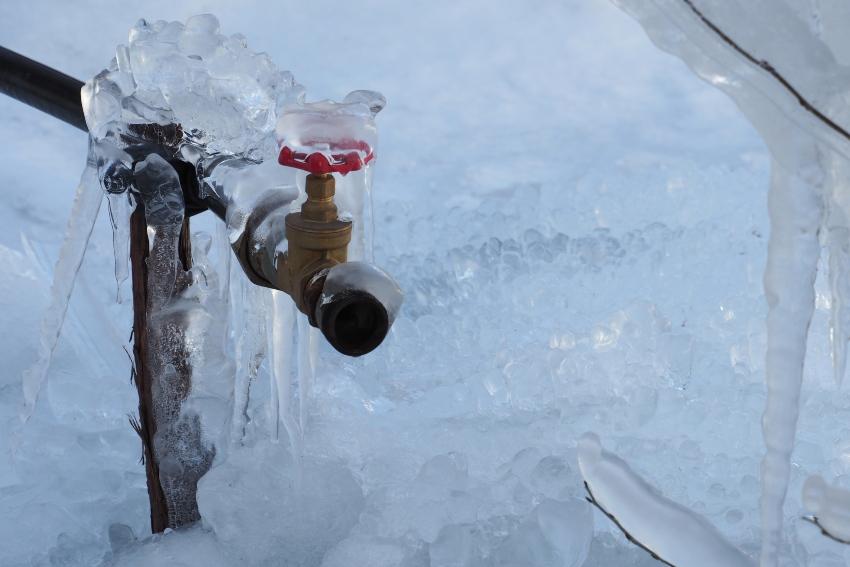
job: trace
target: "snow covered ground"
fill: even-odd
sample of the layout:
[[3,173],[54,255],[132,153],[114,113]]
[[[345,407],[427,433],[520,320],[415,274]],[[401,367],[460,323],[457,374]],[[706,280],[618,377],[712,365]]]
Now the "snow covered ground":
[[[629,544],[607,519],[587,504],[576,458],[577,441],[589,430],[671,499],[701,513],[729,540],[754,557],[759,543],[758,506],[766,310],[761,283],[766,254],[768,153],[730,101],[649,43],[639,26],[606,0],[530,0],[503,6],[479,0],[411,5],[373,1],[345,4],[326,2],[122,2],[6,0],[0,5],[0,44],[84,79],[102,69],[137,18],[182,20],[195,13],[215,12],[226,34],[240,32],[306,86],[309,98],[339,97],[356,88],[379,89],[389,101],[378,119],[382,135],[375,179],[376,261],[396,277],[407,296],[401,315],[383,347],[360,360],[345,359],[324,344],[307,419],[303,470],[294,465],[285,444],[273,444],[258,431],[247,446],[233,448],[200,485],[203,528],[147,540],[147,500],[138,439],[126,420],[137,404],[124,349],[130,328],[129,308],[114,302],[111,235],[104,208],[82,271],[46,390],[30,423],[19,425],[20,375],[35,360],[38,326],[70,204],[85,159],[86,136],[14,101],[0,97],[0,187],[0,233],[2,321],[0,403],[0,565],[137,565],[472,566],[593,567],[655,564],[645,552]],[[846,487],[850,470],[850,398],[833,383],[827,336],[829,296],[820,280],[789,499],[782,566],[839,566],[850,560],[850,550],[821,536],[815,527],[801,520],[800,487],[812,473]]]

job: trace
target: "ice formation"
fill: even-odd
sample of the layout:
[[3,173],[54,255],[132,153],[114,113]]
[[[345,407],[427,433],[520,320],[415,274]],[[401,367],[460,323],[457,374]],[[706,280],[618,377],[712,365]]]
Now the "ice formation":
[[[751,196],[749,212],[738,209],[735,191],[757,192],[764,172],[757,156],[705,168],[618,150],[628,156],[605,172],[563,165],[544,183],[514,183],[508,168],[487,160],[455,176],[450,162],[409,180],[420,193],[447,206],[438,210],[402,201],[382,222],[393,238],[383,251],[411,297],[384,352],[356,364],[331,358],[309,365],[314,349],[290,332],[297,315],[287,297],[246,284],[230,261],[229,234],[223,224],[213,232],[209,263],[200,257],[209,238],[193,234],[191,285],[178,305],[193,315],[192,338],[209,333],[237,355],[218,359],[214,348],[204,347],[192,364],[218,370],[235,381],[223,395],[216,373],[204,371],[208,396],[199,387],[186,402],[193,412],[211,417],[201,429],[215,439],[216,459],[233,454],[219,473],[214,468],[200,485],[200,508],[230,547],[219,546],[218,535],[197,528],[125,546],[115,537],[115,555],[136,565],[168,560],[214,562],[227,553],[260,559],[285,552],[292,541],[314,560],[325,546],[324,567],[359,564],[421,566],[429,560],[435,565],[515,565],[517,556],[536,566],[656,565],[653,560],[600,527],[593,544],[590,508],[583,501],[573,450],[576,431],[606,427],[617,437],[618,454],[646,455],[654,478],[676,479],[664,488],[678,501],[691,503],[730,538],[750,542],[749,526],[757,525],[747,497],[757,490],[751,449],[759,443],[746,427],[762,390],[752,379],[761,372],[760,295],[749,283],[759,264],[764,224]],[[4,491],[4,504],[22,518],[45,517],[45,537],[19,542],[11,521],[0,527],[8,546],[1,556],[11,564],[29,562],[34,549],[55,565],[74,564],[68,557],[96,558],[75,564],[97,564],[103,546],[99,511],[122,518],[144,518],[135,451],[127,464],[112,453],[127,444],[113,430],[81,433],[58,427],[32,446],[15,474],[25,475],[39,468],[61,469],[67,459],[57,448],[71,447],[96,465],[62,475],[91,494],[59,494],[35,485],[57,502],[41,502],[28,492]],[[247,176],[292,198],[303,178],[275,178],[278,165],[257,155],[206,160],[201,149],[187,143],[180,151],[204,166],[210,195],[245,191],[246,204],[258,196]],[[348,534],[321,530],[338,509],[322,492],[326,482],[337,478],[340,501],[361,514]],[[799,445],[805,465],[843,472],[844,455],[822,452],[810,442]],[[133,207],[117,175],[111,206],[119,229]],[[289,485],[304,480],[316,514],[287,507],[296,494]],[[324,478],[310,451],[347,461]],[[843,413],[836,410],[823,428],[808,431],[811,436],[841,431]],[[835,555],[817,556],[790,558],[795,564],[841,564]],[[74,416],[55,380],[51,408]],[[638,187],[649,206],[635,211],[621,205]],[[260,501],[252,486],[266,486],[284,496],[279,502]],[[82,414],[102,429],[101,409],[93,398]],[[275,529],[302,519],[319,534],[313,539],[299,526],[285,533]],[[241,499],[257,507],[255,516],[247,506],[230,519],[228,502]],[[836,18],[823,18],[823,36],[840,39]],[[81,532],[70,529],[69,511],[85,510]],[[339,186],[369,176],[363,169],[339,179]],[[88,484],[129,492],[105,498]],[[818,302],[833,307],[839,329],[839,295]],[[272,447],[262,439],[268,432],[279,433],[281,447]],[[320,375],[303,377],[309,388],[300,388],[297,366]],[[217,298],[226,304],[229,317],[209,302]],[[841,235],[840,217],[833,216],[836,237]],[[655,456],[676,453],[675,464]],[[722,257],[723,269],[704,264]],[[539,148],[550,164],[559,157]],[[449,182],[462,179],[464,194]],[[253,522],[240,536],[240,522]],[[286,455],[289,441],[298,457]],[[271,362],[275,379],[266,383]],[[694,272],[706,278],[694,286]],[[825,410],[835,408],[816,395]],[[606,117],[619,122],[625,112]],[[563,122],[546,116],[560,130]],[[699,491],[711,485],[708,499]]]
[[[195,493],[198,480],[209,470],[215,457],[244,442],[251,420],[261,420],[252,399],[258,371],[270,351],[273,367],[269,405],[272,437],[276,438],[282,422],[294,455],[299,459],[310,410],[311,384],[317,363],[319,334],[301,317],[296,318],[289,298],[247,283],[236,266],[231,267],[229,247],[240,239],[253,209],[272,201],[281,213],[267,217],[255,232],[284,247],[282,218],[299,194],[295,170],[276,164],[280,146],[290,142],[323,150],[331,140],[316,137],[324,123],[340,124],[336,138],[357,140],[366,153],[328,154],[330,161],[351,159],[358,164],[340,192],[341,210],[356,221],[352,260],[370,255],[368,236],[370,170],[377,140],[374,116],[386,104],[380,93],[355,91],[342,102],[304,103],[302,90],[289,73],[280,71],[265,54],[250,52],[242,35],[223,36],[213,15],[192,16],[186,23],[142,20],[130,30],[128,45],[119,45],[111,65],[86,84],[81,95],[92,147],[55,275],[52,304],[44,321],[39,362],[24,376],[25,416],[31,413],[48,368],[79,266],[101,199],[98,182],[108,196],[114,235],[115,275],[121,297],[121,283],[128,278],[129,234],[134,211],[142,206],[147,224],[147,293],[142,304],[147,340],[135,377],[151,385],[152,413],[135,424],[157,468],[168,510],[168,526],[183,526],[199,519]],[[217,232],[218,249],[210,256],[212,238],[204,233],[189,234],[189,215],[206,206],[225,219],[225,230]],[[198,193],[185,192],[186,175],[198,175]],[[285,343],[295,337],[297,357]],[[276,140],[275,130],[290,137]],[[270,247],[271,261],[278,249]]]
[[773,158],[769,204],[771,229],[764,283],[769,308],[766,365],[767,403],[762,422],[766,451],[762,465],[762,567],[776,566],[782,542],[783,507],[788,489],[809,328],[815,305],[814,287],[822,238],[828,243],[832,308],[831,333],[835,377],[840,382],[845,372],[847,343],[850,333],[848,323],[848,232],[846,182],[849,135],[844,126],[848,119],[844,95],[850,83],[846,66],[848,43],[832,28],[838,21],[838,3],[812,3],[800,0],[727,2],[718,0],[659,0],[653,1],[613,0],[641,22],[651,39],[661,48],[683,59],[699,76],[729,94],[764,138]]
[[587,434],[579,441],[578,460],[582,475],[594,499],[605,511],[613,516],[627,533],[664,561],[674,566],[711,567],[721,565],[729,567],[751,567],[754,563],[723,538],[717,530],[707,520],[684,507],[663,497],[650,485],[632,470],[625,461],[603,449],[598,436]]

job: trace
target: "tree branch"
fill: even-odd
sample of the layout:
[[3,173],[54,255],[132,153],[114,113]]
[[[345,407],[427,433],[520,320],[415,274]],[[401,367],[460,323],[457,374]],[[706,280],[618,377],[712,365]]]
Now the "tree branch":
[[697,8],[692,0],[682,0],[687,7],[710,29],[728,45],[750,62],[765,71],[777,80],[798,102],[804,109],[846,140],[850,142],[850,133],[820,111],[799,92],[770,62],[756,57],[744,49]]
[[583,482],[588,495],[585,499],[605,515],[623,534],[629,542],[647,552],[652,558],[669,567],[677,567],[674,565],[664,560],[648,547],[633,537],[622,525],[615,516],[602,507],[595,498],[587,482]]

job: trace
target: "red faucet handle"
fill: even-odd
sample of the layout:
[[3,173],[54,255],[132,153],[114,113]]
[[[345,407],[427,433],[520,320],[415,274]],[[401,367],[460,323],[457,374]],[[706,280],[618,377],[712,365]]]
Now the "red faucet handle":
[[[324,142],[313,141],[291,146],[284,141],[279,154],[278,161],[281,165],[301,169],[313,174],[339,173],[343,175],[359,170],[374,159],[374,150],[367,142],[360,140],[341,140],[332,142]],[[320,144],[328,149],[316,149]]]

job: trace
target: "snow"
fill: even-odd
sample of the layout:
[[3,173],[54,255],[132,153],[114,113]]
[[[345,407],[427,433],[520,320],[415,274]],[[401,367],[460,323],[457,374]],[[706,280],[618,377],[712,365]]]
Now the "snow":
[[[192,273],[218,276],[216,288],[197,302],[226,297],[231,314],[198,325],[222,323],[220,356],[207,359],[212,395],[189,401],[202,412],[219,451],[199,490],[203,526],[150,538],[138,439],[125,420],[137,404],[128,376],[129,305],[116,305],[112,234],[105,210],[95,227],[44,390],[27,427],[17,428],[21,373],[37,359],[38,322],[47,307],[52,271],[86,151],[86,137],[15,102],[0,99],[2,139],[15,141],[0,156],[0,178],[7,193],[0,207],[4,340],[0,346],[7,370],[0,382],[0,419],[11,435],[0,437],[0,565],[159,564],[165,557],[188,564],[285,564],[290,554],[314,565],[513,564],[518,556],[536,565],[656,565],[586,504],[575,450],[582,432],[595,430],[615,452],[675,501],[705,517],[733,545],[755,558],[760,541],[758,464],[763,447],[758,418],[765,405],[766,304],[762,284],[769,232],[766,203],[771,158],[759,136],[729,101],[649,43],[638,24],[606,2],[548,2],[493,8],[491,4],[438,1],[417,8],[374,0],[356,4],[220,3],[126,2],[107,12],[86,0],[71,7],[37,0],[0,4],[3,44],[81,78],[95,76],[139,17],[182,21],[198,11],[215,12],[226,34],[242,31],[250,47],[292,72],[314,97],[338,99],[361,86],[381,90],[389,102],[377,118],[382,137],[374,172],[374,257],[406,294],[392,331],[380,349],[358,360],[342,358],[321,342],[303,406],[296,368],[300,338],[288,336],[283,312],[276,343],[293,340],[273,381],[267,359],[253,375],[252,354],[269,348],[267,339],[235,349],[245,324],[266,326],[271,304],[255,301],[230,276],[228,236],[208,214],[193,217],[193,231],[212,235],[208,266]],[[830,290],[829,260],[819,263],[805,365],[780,565],[842,565],[848,551],[805,522],[800,497],[805,479],[819,473],[838,487],[846,481],[848,397],[835,383],[827,331],[838,296]],[[303,180],[278,167],[262,173],[226,160],[212,175],[256,175],[263,182],[243,181],[247,204],[275,186],[293,195]],[[227,376],[242,376],[245,411],[217,406]],[[825,35],[844,42],[837,16],[821,17]],[[840,207],[832,207],[832,244],[841,233]],[[828,175],[842,176],[836,161]]]

